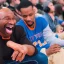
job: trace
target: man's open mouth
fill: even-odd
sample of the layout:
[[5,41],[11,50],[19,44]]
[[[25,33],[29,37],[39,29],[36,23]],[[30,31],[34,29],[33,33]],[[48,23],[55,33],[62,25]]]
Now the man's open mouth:
[[5,29],[7,34],[12,34],[13,28],[13,26],[6,26]]

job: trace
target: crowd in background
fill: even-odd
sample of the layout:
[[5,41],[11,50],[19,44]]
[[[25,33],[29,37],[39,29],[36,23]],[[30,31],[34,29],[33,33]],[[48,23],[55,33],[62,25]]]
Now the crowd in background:
[[[64,1],[63,0],[34,0],[36,1],[32,0],[28,0],[31,1],[34,5],[36,7],[35,12],[36,14],[36,12],[42,15],[44,14],[44,11],[43,6],[45,2],[46,1],[51,1],[55,7],[55,15],[59,17],[59,19],[60,19],[64,20]],[[10,4],[12,3],[9,1],[11,0],[2,0],[2,3],[0,5],[2,4],[2,5],[7,7],[11,4],[12,5],[11,6],[15,8],[17,5],[18,4],[21,2],[16,2],[12,1],[15,3]],[[21,0],[19,1],[23,1],[25,0]],[[13,9],[12,7],[11,9]],[[3,1],[4,1],[4,2],[3,3]],[[46,4],[45,3],[45,5],[46,5]]]

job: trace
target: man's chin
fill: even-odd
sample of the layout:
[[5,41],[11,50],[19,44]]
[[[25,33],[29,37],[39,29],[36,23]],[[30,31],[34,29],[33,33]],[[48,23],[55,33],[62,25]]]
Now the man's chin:
[[34,23],[33,23],[27,25],[30,27],[34,25]]
[[3,37],[10,37],[12,33],[7,33],[3,35],[5,36]]
[[10,39],[10,35],[6,35],[1,37],[3,38],[1,39],[9,40]]

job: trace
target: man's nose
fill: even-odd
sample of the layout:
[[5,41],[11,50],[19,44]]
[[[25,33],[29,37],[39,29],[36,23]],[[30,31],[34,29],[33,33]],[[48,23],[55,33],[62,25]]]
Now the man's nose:
[[10,20],[9,23],[11,24],[15,24],[16,22],[16,20]]
[[29,16],[28,15],[27,20],[31,20]]

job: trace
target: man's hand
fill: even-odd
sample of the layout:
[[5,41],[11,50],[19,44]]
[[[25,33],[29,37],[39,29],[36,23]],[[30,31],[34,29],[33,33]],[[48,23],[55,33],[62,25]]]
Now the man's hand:
[[15,50],[14,51],[11,57],[12,57],[12,60],[20,61],[21,62],[25,57],[25,56],[27,53],[26,47],[22,46],[20,46],[19,49]]
[[55,45],[51,45],[47,50],[46,48],[46,53],[47,55],[51,55],[51,54],[59,52],[61,47],[57,44],[53,44]]
[[12,42],[13,43],[8,42],[7,45],[9,47],[13,49],[14,51],[11,57],[12,57],[12,60],[21,61],[23,60],[25,56],[28,52],[28,48],[24,45],[22,45]]
[[11,57],[12,57],[12,60],[20,61],[21,62],[25,57],[25,56],[27,53],[28,52],[26,47],[22,45],[19,45],[19,49],[18,47],[17,50],[15,49]]

